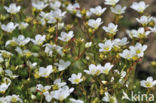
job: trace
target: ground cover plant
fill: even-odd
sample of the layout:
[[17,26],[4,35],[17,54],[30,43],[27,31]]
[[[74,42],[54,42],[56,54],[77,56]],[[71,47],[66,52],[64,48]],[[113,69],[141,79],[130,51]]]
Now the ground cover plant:
[[[114,103],[155,103],[155,98],[154,98],[156,89],[155,86],[156,84],[155,75],[148,75],[140,81],[136,76],[136,65],[143,63],[149,45],[149,35],[154,35],[155,39],[156,29],[156,17],[152,16],[148,13],[144,14],[150,5],[144,1],[135,1],[129,6],[125,5],[121,5],[119,0],[104,0],[102,5],[97,5],[88,9],[81,7],[79,1],[73,0],[14,0],[0,0],[0,103],[107,103],[105,102]],[[138,24],[137,28],[124,30],[119,26],[123,26],[122,22],[124,22],[125,14],[128,13],[127,9],[136,12],[135,22]],[[103,19],[106,15],[105,12],[113,13],[113,20],[108,23]],[[156,68],[156,62],[154,61],[150,64],[152,68]],[[123,32],[124,36],[120,37],[118,32]]]

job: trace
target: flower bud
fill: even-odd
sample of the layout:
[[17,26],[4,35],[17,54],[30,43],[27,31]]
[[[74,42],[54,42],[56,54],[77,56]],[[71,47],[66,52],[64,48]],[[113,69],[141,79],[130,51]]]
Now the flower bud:
[[67,26],[66,24],[66,30],[68,31],[72,29],[73,25],[72,24],[68,24]]
[[5,64],[5,65],[7,69],[10,65],[9,61],[6,61]]
[[152,61],[151,64],[152,66],[156,66],[156,61]]
[[32,21],[32,17],[28,17],[23,21],[27,22],[31,22]]
[[97,97],[90,103],[99,103],[99,98]]
[[50,29],[49,27],[47,31],[50,33],[53,33],[55,31],[55,27],[50,27]]
[[103,95],[104,93],[104,91],[101,87],[100,89],[100,95]]
[[38,71],[35,71],[34,75],[35,79],[38,79],[40,77]]
[[32,100],[36,99],[36,96],[32,94],[31,97]]
[[81,12],[82,15],[86,15],[86,9],[84,7],[83,10]]
[[102,82],[103,84],[107,84],[107,81],[103,80]]

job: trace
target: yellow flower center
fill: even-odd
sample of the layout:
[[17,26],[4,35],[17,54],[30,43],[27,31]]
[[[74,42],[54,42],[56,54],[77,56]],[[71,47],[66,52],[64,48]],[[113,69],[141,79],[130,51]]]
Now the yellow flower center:
[[77,77],[74,81],[75,83],[79,83],[80,81],[79,77],[78,79]]
[[28,57],[32,55],[32,53],[31,52],[27,52],[25,53],[26,57]]
[[47,91],[46,89],[42,89],[42,91],[43,93]]
[[136,50],[136,53],[139,54],[141,53],[141,50]]
[[63,101],[64,97],[63,95],[60,95],[59,98],[60,101]]
[[97,70],[96,73],[96,75],[99,75],[101,71],[99,70]]
[[108,51],[109,51],[110,48],[109,47],[105,47],[105,50]]
[[104,75],[105,74],[108,74],[109,70],[107,69],[103,70]]
[[12,102],[17,102],[17,98],[13,97],[11,99]]
[[152,83],[151,82],[147,82],[145,83],[146,87],[152,87]]

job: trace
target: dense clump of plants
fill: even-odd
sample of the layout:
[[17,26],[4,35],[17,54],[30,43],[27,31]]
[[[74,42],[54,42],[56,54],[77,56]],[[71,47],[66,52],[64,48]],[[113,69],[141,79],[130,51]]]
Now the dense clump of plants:
[[[68,0],[53,0],[31,1],[31,5],[26,5],[29,0],[15,0],[11,1],[7,0],[1,0],[0,3],[0,103],[48,103],[46,102],[55,103],[103,103],[107,102],[114,103],[132,103],[137,101],[141,103],[146,102],[154,102],[154,94],[156,82],[152,76],[147,77],[147,80],[138,80],[134,77],[136,65],[144,59],[145,52],[147,51],[148,47],[146,43],[148,40],[148,35],[155,35],[156,31],[156,18],[144,14],[145,9],[150,6],[143,1],[137,2],[133,2],[130,7],[122,6],[119,4],[119,0],[104,0],[105,7],[98,5],[94,8],[86,9],[81,7],[78,2],[71,2]],[[141,26],[137,29],[123,31],[127,36],[118,39],[118,32],[120,31],[119,22],[123,18],[127,8],[131,8],[131,10],[135,10],[139,15],[139,17],[136,16],[136,21]],[[104,13],[107,11],[114,14],[114,20],[106,25],[103,19]],[[25,10],[26,6],[30,6],[29,10]],[[151,64],[155,67],[155,61]],[[103,34],[100,35],[102,30]],[[138,93],[134,95],[133,93]]]

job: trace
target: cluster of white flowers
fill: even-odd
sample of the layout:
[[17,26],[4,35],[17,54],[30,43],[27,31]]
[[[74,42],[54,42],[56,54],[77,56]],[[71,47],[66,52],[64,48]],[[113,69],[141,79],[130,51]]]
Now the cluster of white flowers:
[[12,38],[12,40],[8,40],[5,45],[7,48],[8,45],[17,46],[17,45],[20,46],[24,46],[29,43],[29,42],[31,39],[29,37],[25,38],[24,35],[19,35],[17,38],[15,37]]
[[100,47],[99,52],[108,52],[112,50],[112,48],[119,48],[123,46],[124,46],[129,43],[130,42],[128,42],[126,37],[125,37],[121,39],[117,39],[119,38],[112,40],[114,41],[108,40],[106,40],[105,43],[99,43],[98,46]]
[[138,43],[134,46],[130,46],[129,49],[131,50],[125,49],[121,54],[120,52],[120,56],[124,58],[129,60],[133,59],[136,60],[136,59],[144,56],[144,52],[147,48],[147,45],[143,45],[139,43]]
[[18,102],[23,103],[23,101],[19,96],[19,95],[12,94],[14,95],[9,95],[5,97],[0,97],[0,102],[3,103],[17,103]]
[[93,64],[90,64],[89,66],[89,70],[84,70],[84,72],[88,73],[86,74],[95,75],[100,75],[102,73],[108,75],[109,71],[111,70],[114,65],[109,64],[111,63],[107,63],[103,66],[99,64],[97,66]]
[[[57,79],[54,81],[54,85],[53,86],[48,86],[50,85],[43,86],[42,84],[38,84],[36,87],[36,89],[40,92],[44,94],[42,95],[44,95],[47,102],[50,102],[53,98],[57,100],[62,101],[68,97],[74,90],[74,88],[69,88],[66,84],[65,82],[61,82],[61,79]],[[52,91],[49,90],[53,89],[50,87],[53,87],[54,90]]]
[[[117,96],[113,95],[109,91],[110,87],[103,90],[104,85],[106,88],[109,81],[111,85],[116,83],[128,87],[128,84],[125,78],[128,73],[124,69],[129,67],[125,66],[121,68],[117,67],[122,65],[122,60],[130,62],[135,62],[144,56],[145,51],[147,50],[147,45],[143,43],[150,33],[156,33],[156,17],[142,15],[140,18],[136,18],[136,22],[142,25],[138,29],[126,30],[126,32],[131,40],[126,37],[116,38],[120,29],[118,22],[126,11],[128,7],[120,5],[118,0],[105,0],[104,5],[110,6],[110,10],[115,16],[115,20],[107,24],[104,23],[102,16],[108,9],[99,5],[87,10],[81,8],[79,2],[71,3],[67,0],[47,0],[37,1],[33,0],[32,5],[32,18],[28,18],[19,22],[18,18],[13,17],[18,13],[23,12],[21,6],[17,6],[15,3],[11,3],[8,7],[4,5],[4,10],[10,15],[10,19],[8,23],[0,21],[1,30],[0,41],[4,38],[4,42],[0,42],[1,47],[0,54],[0,73],[2,80],[0,83],[0,93],[6,95],[0,98],[0,103],[16,103],[18,102],[23,103],[26,97],[15,93],[11,95],[9,93],[9,89],[14,84],[13,80],[17,80],[20,78],[23,83],[20,89],[28,86],[30,81],[36,81],[30,86],[35,86],[35,92],[31,93],[31,98],[33,99],[37,97],[38,93],[44,97],[45,97],[46,102],[61,102],[68,98],[67,102],[76,103],[90,103],[82,98],[79,99],[79,95],[72,97],[72,94],[76,95],[83,91],[86,97],[92,100],[92,94],[87,97],[88,90],[93,91],[95,87],[96,89],[100,88],[99,92],[100,92],[103,98],[100,97],[100,101],[118,103]],[[142,1],[138,2],[133,2],[130,8],[142,14],[149,5]],[[142,80],[140,83],[141,86],[147,88],[151,88],[156,85],[156,81],[152,77],[148,77],[147,80]],[[93,40],[97,36],[96,33],[102,27],[105,39]],[[69,13],[76,18],[72,25],[65,22]],[[89,89],[87,87],[83,81],[88,80],[87,83],[94,83]],[[95,77],[100,85],[96,85],[95,81],[90,81],[91,77]],[[86,38],[78,38],[84,30]],[[81,69],[81,71],[76,71],[77,67]],[[101,81],[102,76],[108,76],[102,80]],[[81,27],[75,28],[83,23]],[[123,91],[125,97],[128,95]],[[91,103],[98,103],[95,97],[95,102]],[[80,18],[83,22],[79,22]],[[108,78],[111,80],[103,80]],[[80,86],[81,90],[77,90]],[[81,63],[85,64],[82,67]],[[8,89],[8,94],[5,94]],[[78,32],[80,28],[82,31]],[[42,96],[40,102],[42,102]],[[114,85],[113,89],[116,88]],[[26,70],[26,72],[22,71]],[[27,95],[29,95],[28,91]]]

